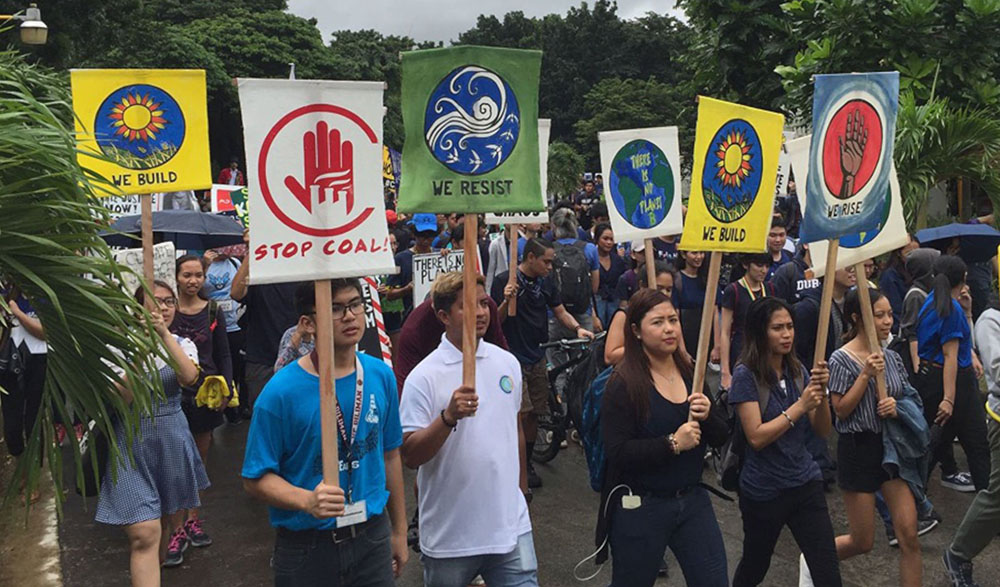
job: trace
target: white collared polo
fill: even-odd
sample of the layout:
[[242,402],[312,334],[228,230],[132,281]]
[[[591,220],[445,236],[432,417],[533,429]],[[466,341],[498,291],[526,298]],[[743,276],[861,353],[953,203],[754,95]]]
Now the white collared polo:
[[[520,465],[518,447],[517,424],[522,392],[521,367],[514,355],[492,344],[480,340],[476,355],[476,391],[480,405],[475,416],[462,419],[435,456],[418,469],[420,543],[421,553],[434,558],[451,558],[487,554],[505,554],[514,550],[519,536],[531,530],[527,506],[519,487]],[[443,335],[439,346],[413,369],[404,383],[400,407],[403,434],[428,428],[448,405],[453,393],[462,383],[462,353]]]

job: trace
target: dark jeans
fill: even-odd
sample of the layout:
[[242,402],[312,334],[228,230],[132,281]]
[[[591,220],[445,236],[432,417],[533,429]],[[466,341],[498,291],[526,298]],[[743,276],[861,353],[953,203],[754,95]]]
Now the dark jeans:
[[241,406],[245,406],[248,411],[252,411],[254,402],[274,373],[274,364],[264,365],[257,363],[246,361],[244,365],[245,371],[245,396],[241,396]]
[[651,586],[655,583],[665,550],[669,546],[677,559],[688,585],[729,587],[726,555],[723,540],[708,493],[699,486],[678,497],[666,498],[643,496],[641,506],[631,510],[622,509],[620,493],[614,498],[609,538],[612,556],[612,587],[636,587]]
[[[982,490],[988,487],[990,472],[990,455],[986,426],[985,399],[979,392],[978,382],[971,368],[959,369],[956,379],[956,391],[952,416],[943,426],[939,442],[935,445],[928,448],[931,456],[928,466],[928,474],[942,458],[942,452],[948,450],[956,436],[966,455],[970,472],[976,490]],[[918,390],[923,400],[925,418],[929,426],[933,425],[939,405],[943,397],[943,368],[924,363],[918,375]]]
[[832,526],[821,481],[813,481],[799,487],[781,491],[777,498],[767,501],[757,501],[741,496],[739,502],[744,530],[743,553],[733,579],[733,587],[757,586],[763,582],[769,568],[775,546],[783,527],[788,526],[805,559],[816,587],[838,587],[842,585]]
[[304,540],[305,533],[294,533],[278,532],[271,564],[274,571],[274,587],[393,587],[392,556],[390,541],[391,530],[387,516],[381,515],[370,520],[356,537],[336,544],[332,540],[329,532],[318,532]]
[[12,377],[5,378],[1,383],[7,394],[0,393],[0,406],[2,410],[5,442],[10,455],[16,457],[24,452],[27,440],[32,433],[41,405],[46,374],[47,354],[32,355],[22,346],[25,365],[21,380],[18,381]]

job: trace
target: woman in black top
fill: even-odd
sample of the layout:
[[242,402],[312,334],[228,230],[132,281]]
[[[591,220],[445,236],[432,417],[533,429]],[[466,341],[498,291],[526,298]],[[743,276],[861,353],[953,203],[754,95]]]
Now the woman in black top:
[[600,223],[594,229],[594,240],[598,250],[599,264],[599,286],[596,298],[596,311],[601,323],[606,328],[610,324],[612,316],[620,301],[615,294],[619,278],[627,269],[625,261],[618,253],[611,225],[607,223]]
[[598,527],[598,544],[609,539],[613,561],[612,587],[641,587],[654,584],[664,551],[669,546],[674,553],[689,585],[728,586],[727,564],[722,536],[707,492],[699,486],[707,443],[718,447],[728,438],[725,421],[703,392],[691,393],[692,370],[676,357],[681,335],[679,319],[669,297],[658,291],[643,288],[631,298],[627,314],[625,354],[608,383],[602,402],[601,425],[607,460]]

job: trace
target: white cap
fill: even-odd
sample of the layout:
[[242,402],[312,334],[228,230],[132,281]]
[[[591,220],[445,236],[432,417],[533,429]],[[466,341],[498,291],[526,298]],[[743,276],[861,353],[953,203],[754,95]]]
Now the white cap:
[[631,250],[636,252],[643,251],[645,247],[645,243],[644,239],[634,239],[631,244]]

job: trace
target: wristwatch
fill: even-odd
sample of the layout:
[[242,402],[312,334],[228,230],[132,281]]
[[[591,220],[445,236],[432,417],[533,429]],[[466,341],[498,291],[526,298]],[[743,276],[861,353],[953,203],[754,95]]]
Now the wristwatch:
[[667,440],[674,455],[678,455],[680,453],[679,446],[674,434],[672,432],[667,438]]

